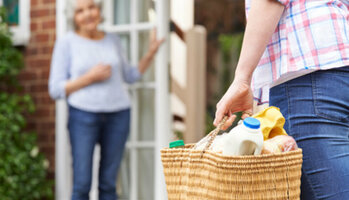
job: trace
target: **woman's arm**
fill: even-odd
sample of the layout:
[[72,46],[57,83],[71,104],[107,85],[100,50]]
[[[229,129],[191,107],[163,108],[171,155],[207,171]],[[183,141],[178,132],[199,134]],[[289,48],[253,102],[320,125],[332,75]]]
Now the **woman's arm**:
[[274,33],[282,14],[284,10],[284,6],[275,0],[252,0],[251,7],[245,32],[243,43],[239,60],[237,67],[236,72],[237,79],[244,80],[251,83],[251,79],[253,72],[262,56],[265,50],[267,45],[270,41],[273,34]]
[[251,6],[246,27],[242,48],[235,75],[235,79],[227,91],[217,105],[216,117],[214,123],[215,126],[222,120],[224,115],[228,115],[229,117],[223,129],[229,128],[235,119],[235,115],[232,113],[243,111],[252,112],[253,98],[250,86],[253,72],[262,56],[276,28],[284,10],[284,6],[276,0],[252,0]]
[[[111,74],[111,66],[107,65],[101,65],[101,64],[94,67],[88,72],[77,79],[67,81],[65,85],[65,90],[66,96],[80,89],[96,82],[103,81],[110,78]],[[157,51],[160,46],[164,41],[164,39],[160,40],[157,40],[156,35],[156,31],[153,31],[151,37],[151,41],[149,49],[146,55],[140,60],[138,70],[142,75],[150,65]],[[133,82],[136,76],[132,68],[126,66],[124,57],[122,57],[123,63],[123,67],[128,69],[123,69],[127,80],[127,82]]]
[[103,81],[107,79],[111,76],[111,67],[107,65],[100,64],[95,66],[91,69],[85,74],[78,78],[74,80],[70,80],[69,73],[71,60],[69,42],[70,44],[69,37],[65,37],[57,41],[54,48],[51,65],[49,81],[49,91],[50,95],[53,99],[57,99],[64,98],[68,96],[72,93],[80,89],[96,82]]
[[142,74],[149,68],[152,61],[161,44],[165,41],[163,40],[165,39],[157,40],[156,35],[156,30],[154,29],[151,34],[150,43],[149,49],[145,56],[140,60],[138,64],[138,68],[135,67],[129,64],[127,60],[123,50],[119,39],[116,39],[117,49],[118,47],[119,53],[119,57],[121,61],[123,75],[125,82],[132,84],[140,79]]
[[154,57],[162,43],[166,40],[165,39],[157,40],[157,37],[156,30],[154,29],[151,34],[150,45],[149,49],[147,53],[140,61],[138,66],[139,66],[138,68],[141,74],[143,74],[149,67]]
[[68,37],[64,37],[56,41],[53,52],[51,63],[49,79],[49,93],[52,99],[58,99],[65,98],[66,96],[65,89],[65,85],[69,77],[70,61],[71,61],[69,52],[70,52],[69,42],[69,38]]
[[99,64],[90,69],[88,72],[78,78],[74,80],[68,80],[65,85],[65,90],[66,96],[68,96],[72,93],[85,87],[94,83],[103,81],[109,79],[111,75],[111,66],[109,65],[105,65]]

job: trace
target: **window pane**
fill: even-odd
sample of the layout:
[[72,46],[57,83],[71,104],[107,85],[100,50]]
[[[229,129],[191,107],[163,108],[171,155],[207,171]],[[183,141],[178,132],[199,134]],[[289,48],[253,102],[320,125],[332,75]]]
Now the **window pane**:
[[127,148],[126,147],[124,154],[124,155],[120,168],[118,175],[117,184],[117,192],[120,200],[124,200],[129,199],[130,195],[130,150]]
[[150,20],[149,18],[151,14],[151,10],[154,10],[155,5],[153,0],[137,0],[138,16],[139,19],[137,20],[140,22],[149,22]]
[[130,35],[125,33],[121,34],[118,34],[118,35],[120,38],[123,52],[127,57],[128,61],[130,61]]
[[130,23],[130,0],[114,0],[114,21],[115,23],[113,24],[126,24]]
[[139,164],[138,165],[138,173],[139,177],[138,186],[138,199],[141,200],[154,200],[154,168],[155,170],[154,162],[155,164],[154,157],[154,151],[151,147],[146,149],[139,149],[138,152],[139,159],[138,160]]
[[9,25],[19,25],[19,0],[4,0],[3,3],[3,4],[7,11],[7,21]]
[[142,90],[138,90],[138,98],[139,108],[138,112],[139,114],[138,118],[139,122],[138,133],[138,137],[139,141],[154,141],[154,135],[155,129],[154,124],[155,120],[154,115],[155,107],[154,109],[155,93],[154,89],[140,89]]
[[[154,89],[143,89],[138,91],[139,113],[140,114],[139,121],[139,132],[138,137],[140,141],[154,141],[154,134],[155,130],[154,123],[155,119],[154,116],[155,106],[154,108],[155,94]],[[139,60],[147,53],[149,46],[149,31],[139,32],[139,47],[138,51],[139,55]],[[155,73],[154,60],[152,64],[143,75],[142,80],[144,82],[153,82],[155,79]]]
[[[138,51],[139,57],[139,61],[148,51],[149,47],[149,43],[150,31],[144,31],[139,33],[139,47]],[[148,69],[144,74],[142,81],[147,82],[151,82],[155,80],[155,73],[154,60],[151,65]]]

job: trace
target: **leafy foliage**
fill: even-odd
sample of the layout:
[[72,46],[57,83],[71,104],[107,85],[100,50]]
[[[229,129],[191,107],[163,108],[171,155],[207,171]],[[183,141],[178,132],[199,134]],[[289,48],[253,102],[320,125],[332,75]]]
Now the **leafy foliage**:
[[226,90],[227,90],[234,79],[235,71],[237,63],[241,49],[243,37],[243,33],[236,33],[238,34],[228,35],[224,34],[219,36],[220,52],[221,50],[222,56],[222,64],[223,64],[221,72],[219,75],[219,80],[221,81],[220,86],[221,91],[222,95],[224,94]]
[[17,49],[13,48],[11,39],[7,24],[5,23],[6,17],[4,8],[1,8],[0,11],[0,56],[0,80],[8,82],[10,81],[13,82],[15,81],[15,78],[23,67],[23,60],[22,55]]
[[17,76],[23,67],[23,59],[21,54],[17,49],[13,47],[5,16],[5,8],[0,8],[0,88],[5,88],[13,93],[0,91],[0,182],[0,200],[15,200],[19,199],[24,200],[52,199],[52,181],[46,180],[47,169],[49,164],[42,153],[40,153],[36,142],[37,138],[35,133],[29,133],[25,131],[26,121],[25,115],[32,113],[35,109],[33,101],[29,95],[22,95],[16,94]]
[[[220,50],[222,57],[222,66],[220,66],[220,70],[218,74],[217,74],[219,82],[219,86],[217,91],[215,95],[216,99],[215,102],[218,102],[219,100],[225,93],[234,79],[236,67],[239,57],[242,45],[243,37],[243,33],[238,33],[234,34],[223,34],[219,36],[219,44]],[[212,126],[215,107],[209,107],[208,110],[209,110],[206,117],[206,127],[207,133],[214,128],[213,124]],[[237,116],[235,121],[232,125],[227,131],[236,126],[238,122],[241,118],[242,113],[240,112],[234,114],[238,115]]]

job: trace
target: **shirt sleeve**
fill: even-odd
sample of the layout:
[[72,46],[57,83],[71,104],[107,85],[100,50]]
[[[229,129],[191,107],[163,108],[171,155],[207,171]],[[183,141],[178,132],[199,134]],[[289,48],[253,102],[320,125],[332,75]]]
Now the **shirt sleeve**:
[[65,85],[69,78],[70,59],[69,42],[68,38],[63,38],[61,39],[56,41],[54,48],[52,57],[50,73],[49,80],[49,93],[52,99],[59,99],[64,98],[66,97],[65,86]]
[[130,84],[134,83],[141,79],[141,75],[142,76],[138,68],[138,66],[130,64],[127,59],[123,49],[121,45],[120,39],[116,36],[115,35],[116,44],[119,58],[121,62],[122,74],[125,82],[129,83]]

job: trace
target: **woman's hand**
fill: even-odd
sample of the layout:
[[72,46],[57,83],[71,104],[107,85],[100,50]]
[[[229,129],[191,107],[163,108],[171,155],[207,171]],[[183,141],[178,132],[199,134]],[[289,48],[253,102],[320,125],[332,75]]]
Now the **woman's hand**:
[[216,107],[217,107],[216,115],[214,123],[215,127],[222,120],[224,115],[230,116],[222,129],[228,128],[232,124],[236,117],[234,114],[235,112],[244,111],[242,118],[252,115],[253,97],[250,85],[252,75],[261,58],[272,35],[275,31],[281,17],[285,8],[285,6],[276,1],[265,1],[253,0],[251,3],[251,7],[245,31],[241,52],[236,71],[236,78],[226,93],[219,102]]
[[253,97],[252,92],[249,81],[235,79],[233,83],[232,83],[227,91],[221,99],[216,106],[216,111],[214,123],[216,127],[226,114],[229,118],[228,119],[222,128],[224,130],[231,126],[237,116],[233,114],[236,112],[244,111],[244,114],[242,116],[243,119],[251,115],[252,113],[253,101]]
[[65,85],[65,90],[66,96],[68,96],[72,93],[94,83],[103,81],[109,79],[111,75],[112,71],[111,66],[109,65],[98,64],[92,68],[87,72],[85,74],[74,80],[69,80]]
[[164,38],[160,39],[157,39],[157,32],[155,28],[154,28],[151,33],[150,38],[150,43],[148,51],[146,55],[140,60],[139,65],[139,70],[142,74],[147,70],[151,63],[160,46],[162,45],[165,40]]
[[91,84],[96,82],[100,82],[109,79],[111,76],[112,70],[110,65],[108,65],[98,64],[89,70],[85,75],[90,80]]
[[165,40],[164,38],[158,40],[157,37],[157,30],[154,28],[151,33],[150,36],[150,40],[149,51],[148,49],[149,54],[154,55],[155,55],[161,45]]

